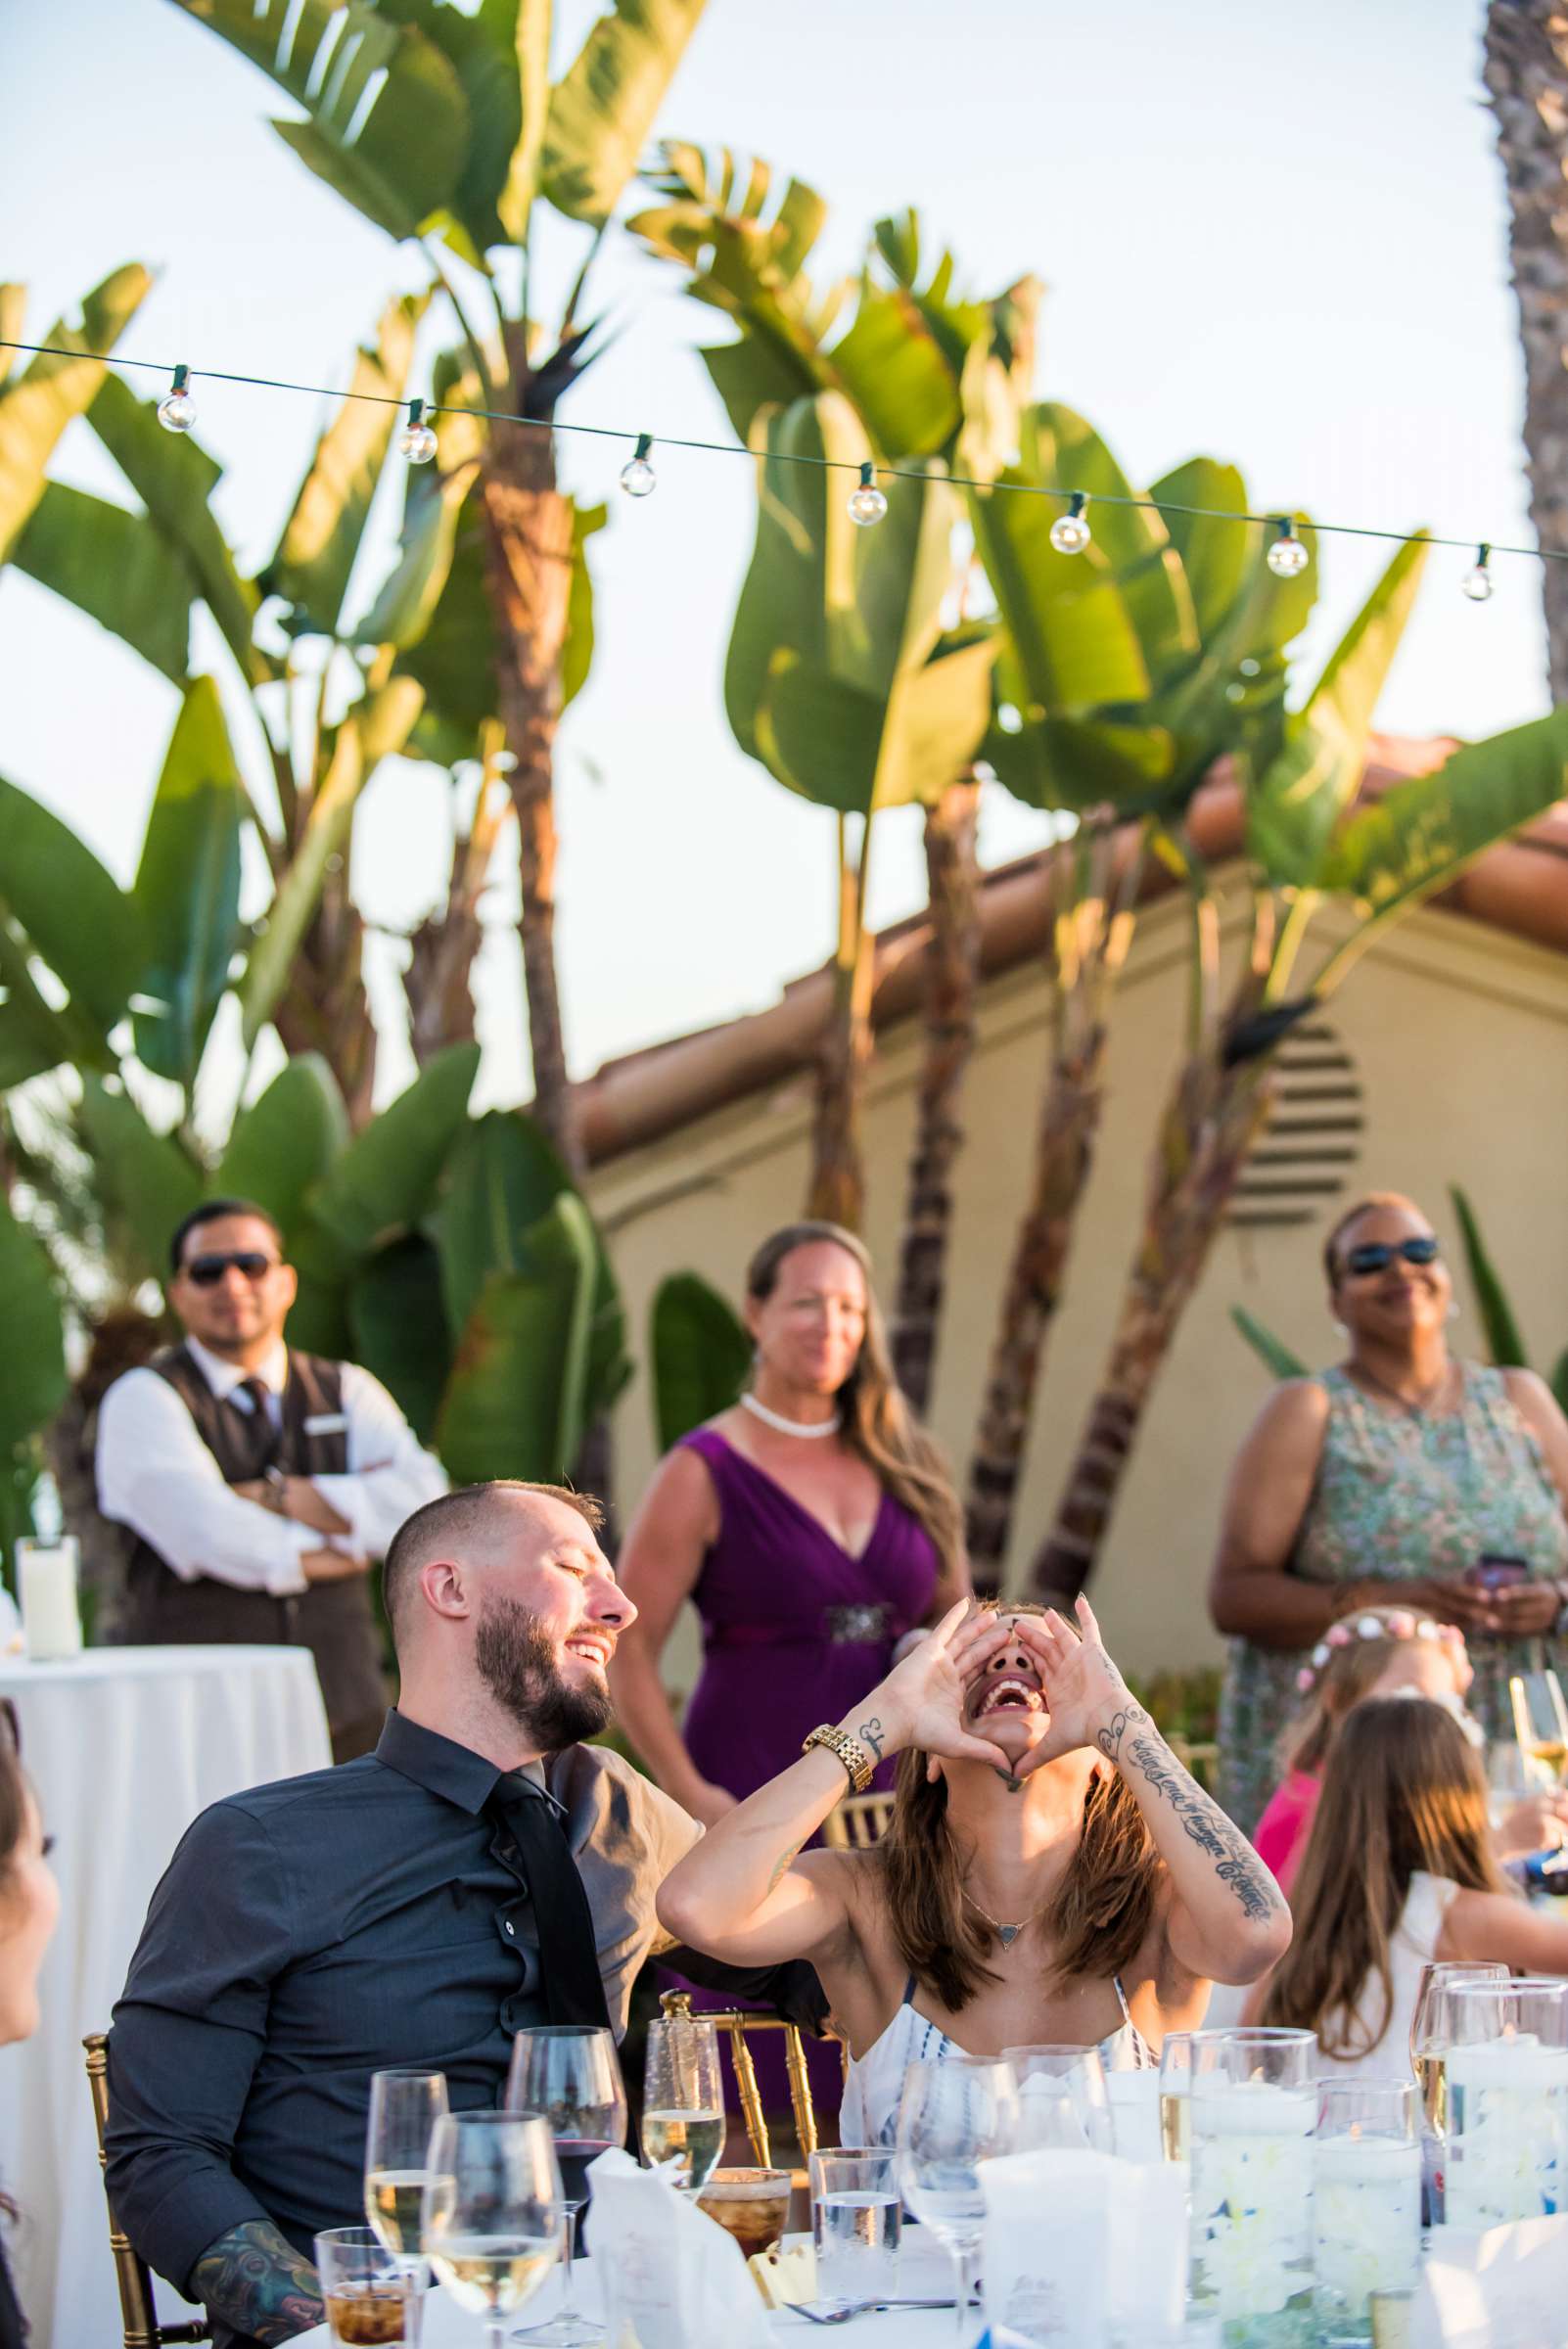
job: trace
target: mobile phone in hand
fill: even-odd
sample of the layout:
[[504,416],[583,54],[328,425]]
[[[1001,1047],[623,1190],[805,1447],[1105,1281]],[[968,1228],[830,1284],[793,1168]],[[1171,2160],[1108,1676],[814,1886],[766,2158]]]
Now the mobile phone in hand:
[[1463,1579],[1466,1584],[1489,1592],[1494,1592],[1527,1584],[1532,1578],[1529,1562],[1519,1557],[1484,1552],[1464,1573]]

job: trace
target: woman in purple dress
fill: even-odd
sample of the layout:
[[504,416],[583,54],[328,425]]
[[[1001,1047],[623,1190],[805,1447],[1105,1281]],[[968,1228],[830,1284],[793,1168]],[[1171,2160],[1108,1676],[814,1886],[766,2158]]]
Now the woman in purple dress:
[[[819,1723],[838,1720],[888,1673],[899,1650],[970,1589],[957,1501],[935,1446],[915,1422],[894,1382],[862,1244],[832,1223],[799,1222],[771,1236],[748,1267],[746,1319],[757,1348],[752,1384],[736,1405],[687,1437],[661,1462],[625,1541],[619,1571],[639,1617],[622,1638],[612,1675],[619,1716],[643,1763],[669,1794],[709,1824],[798,1758],[802,1739]],[[682,1603],[691,1598],[703,1622],[704,1666],[681,1731],[661,1680],[660,1659]]]

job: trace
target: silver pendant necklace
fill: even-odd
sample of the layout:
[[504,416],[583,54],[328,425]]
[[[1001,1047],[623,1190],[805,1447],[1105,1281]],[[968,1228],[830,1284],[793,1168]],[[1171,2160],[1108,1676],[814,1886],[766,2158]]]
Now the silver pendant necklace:
[[1024,1918],[1013,1924],[1004,1924],[995,1919],[960,1886],[961,1897],[996,1933],[1003,1947],[1010,1947],[1026,1927],[1039,1916],[1050,1904],[1046,1902]]
[[837,1434],[842,1426],[842,1415],[836,1411],[826,1421],[803,1423],[791,1419],[765,1405],[749,1391],[742,1393],[738,1399],[741,1406],[777,1432],[807,1440],[821,1440]]

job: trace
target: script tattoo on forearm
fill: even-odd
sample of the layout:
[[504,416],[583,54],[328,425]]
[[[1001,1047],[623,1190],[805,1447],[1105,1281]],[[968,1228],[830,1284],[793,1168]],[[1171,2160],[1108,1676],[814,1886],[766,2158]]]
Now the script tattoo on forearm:
[[234,2229],[211,2244],[195,2266],[191,2290],[210,2313],[240,2333],[267,2345],[284,2343],[323,2323],[326,2313],[317,2273],[270,2222],[255,2220]]
[[1129,1746],[1129,1757],[1155,1792],[1173,1805],[1186,1835],[1213,1859],[1217,1876],[1231,1889],[1249,1922],[1259,1922],[1280,1911],[1284,1903],[1275,1883],[1245,1839],[1182,1768],[1159,1736],[1138,1733]]
[[1150,1722],[1150,1717],[1144,1709],[1129,1696],[1127,1704],[1114,1715],[1109,1725],[1097,1731],[1096,1742],[1100,1750],[1114,1765],[1119,1759],[1123,1739],[1130,1727]]

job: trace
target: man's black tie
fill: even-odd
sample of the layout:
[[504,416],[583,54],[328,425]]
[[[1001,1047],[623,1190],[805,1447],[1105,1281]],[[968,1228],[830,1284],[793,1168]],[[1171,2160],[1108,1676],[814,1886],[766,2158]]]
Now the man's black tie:
[[517,1847],[523,1878],[532,1909],[540,1961],[541,1987],[551,2024],[608,2025],[610,2019],[597,1958],[596,1936],[589,1902],[558,1811],[528,1779],[513,1774],[500,1776],[488,1804]]
[[244,1395],[252,1405],[248,1412],[237,1406],[233,1413],[234,1419],[242,1423],[239,1445],[241,1475],[234,1481],[251,1482],[261,1477],[275,1461],[281,1448],[281,1428],[274,1424],[270,1408],[269,1391],[261,1379],[254,1376],[243,1379],[230,1397]]

